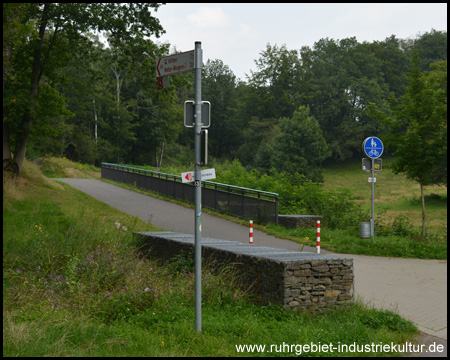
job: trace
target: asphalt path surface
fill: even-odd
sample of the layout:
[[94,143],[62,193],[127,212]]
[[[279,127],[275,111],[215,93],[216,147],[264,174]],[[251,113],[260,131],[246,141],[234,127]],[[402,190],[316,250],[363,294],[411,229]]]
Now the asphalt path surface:
[[[447,260],[433,260],[411,259],[339,254],[340,257],[353,258],[355,280],[354,285],[355,293],[366,305],[381,309],[390,310],[415,323],[428,339],[445,345],[445,356],[447,344]],[[137,217],[165,230],[189,234],[194,234],[194,209],[186,207],[129,190],[96,179],[57,179],[123,212]],[[202,212],[202,236],[248,243],[249,239],[249,231],[248,227]],[[292,241],[276,238],[254,229],[253,237],[255,244],[277,248],[281,248],[299,251],[300,245]],[[326,227],[321,227],[321,242],[326,241]],[[304,246],[303,251],[315,252],[316,248]],[[330,254],[334,253],[321,249],[321,253]],[[427,356],[437,355],[428,353]]]

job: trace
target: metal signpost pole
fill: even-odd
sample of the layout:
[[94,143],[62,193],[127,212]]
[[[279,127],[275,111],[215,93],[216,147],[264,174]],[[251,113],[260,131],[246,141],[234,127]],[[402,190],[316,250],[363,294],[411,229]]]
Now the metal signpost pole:
[[195,228],[195,320],[196,330],[199,334],[201,331],[201,312],[202,308],[201,293],[201,243],[202,239],[201,232],[201,153],[201,123],[202,119],[201,112],[202,105],[201,94],[201,83],[202,57],[201,42],[195,42],[195,62],[194,66],[195,70],[195,111],[194,115],[195,147]]
[[[375,137],[369,137],[364,140],[363,145],[363,150],[367,156],[371,159],[371,179],[370,179],[372,187],[372,216],[370,224],[371,231],[372,242],[374,242],[374,220],[375,222],[374,215],[374,191],[375,175],[374,177],[375,169],[375,159],[377,159],[382,155],[384,147],[382,142],[379,138]],[[380,163],[376,165],[381,169],[381,159]],[[363,158],[363,169],[365,169],[364,160]]]
[[[195,94],[193,114],[187,115],[185,102],[185,127],[194,127],[195,135],[195,164],[194,179],[192,179],[192,172],[182,174],[183,182],[189,182],[194,180],[195,191],[195,253],[194,257],[195,261],[195,315],[196,331],[201,333],[201,244],[202,240],[201,231],[201,186],[202,176],[201,145],[202,127],[209,127],[210,121],[210,117],[202,120],[202,103],[206,104],[205,109],[208,109],[208,115],[210,115],[210,106],[209,102],[202,102],[201,97],[201,85],[202,55],[201,42],[195,42],[195,49],[193,50],[164,57],[157,59],[156,65],[157,87],[159,89],[167,88],[169,84],[167,76],[176,74],[188,71],[195,70],[195,76],[194,80]],[[205,175],[205,179],[215,178],[215,169],[209,169]]]
[[374,244],[374,185],[375,181],[374,172],[374,165],[375,159],[373,158],[371,159],[372,165],[371,175],[372,177],[372,209],[371,228],[371,233],[372,241]]

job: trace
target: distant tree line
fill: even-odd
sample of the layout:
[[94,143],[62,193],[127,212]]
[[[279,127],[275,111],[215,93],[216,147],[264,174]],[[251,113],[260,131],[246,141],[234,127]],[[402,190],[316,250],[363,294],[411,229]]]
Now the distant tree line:
[[[24,155],[34,157],[46,155],[65,156],[71,160],[99,165],[102,161],[107,162],[162,165],[163,161],[191,162],[194,136],[183,124],[183,102],[194,98],[193,74],[187,73],[171,76],[169,89],[157,90],[155,72],[156,58],[169,55],[170,44],[158,44],[148,38],[152,35],[159,36],[164,31],[155,14],[159,4],[78,3],[61,3],[41,4],[3,3],[3,168],[20,173]],[[207,60],[203,67],[202,84],[202,98],[211,102],[210,155],[217,159],[239,160],[244,166],[266,173],[272,169],[305,175],[307,179],[321,182],[320,165],[326,162],[336,162],[361,157],[362,142],[366,137],[407,131],[407,126],[393,128],[386,119],[401,113],[393,111],[393,101],[401,102],[407,92],[410,72],[414,68],[421,74],[429,74],[428,81],[443,100],[441,74],[447,69],[438,63],[447,60],[447,32],[432,30],[411,39],[398,39],[393,35],[381,41],[359,43],[354,37],[338,40],[326,38],[318,40],[312,47],[304,46],[297,50],[289,50],[285,45],[267,44],[256,61],[256,71],[251,71],[245,80],[238,79],[221,59]],[[435,116],[445,116],[446,130],[446,86],[445,82],[445,109]],[[413,52],[418,54],[417,66],[413,66]],[[99,40],[98,33],[106,39],[107,46]],[[370,104],[375,104],[377,111],[370,111]]]

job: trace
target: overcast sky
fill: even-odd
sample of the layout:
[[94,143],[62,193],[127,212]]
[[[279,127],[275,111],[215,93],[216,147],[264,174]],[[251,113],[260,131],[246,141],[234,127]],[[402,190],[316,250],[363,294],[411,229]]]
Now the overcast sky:
[[376,40],[381,41],[394,34],[398,39],[411,38],[429,31],[433,28],[440,31],[447,30],[447,3],[427,3],[339,4],[335,3],[329,4],[320,3],[308,4],[283,3],[275,4],[270,3],[254,4],[226,3],[168,3],[159,8],[155,15],[167,33],[155,40],[164,43],[169,43],[179,51],[193,50],[195,41],[202,41],[203,57],[204,64],[209,59],[221,59],[237,77],[246,80],[245,74],[250,75],[250,70],[256,71],[255,60],[259,59],[261,51],[265,50],[268,43],[280,46],[285,44],[288,50],[298,50],[303,46],[311,46],[321,38],[342,39],[354,36],[359,42]]

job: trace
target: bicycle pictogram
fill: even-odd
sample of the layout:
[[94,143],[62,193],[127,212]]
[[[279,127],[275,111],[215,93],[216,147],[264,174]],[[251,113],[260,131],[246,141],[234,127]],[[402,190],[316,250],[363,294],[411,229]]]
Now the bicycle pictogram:
[[372,137],[371,142],[371,146],[372,148],[369,153],[368,156],[372,156],[376,157],[379,156],[379,152],[376,149],[377,144],[376,143]]

